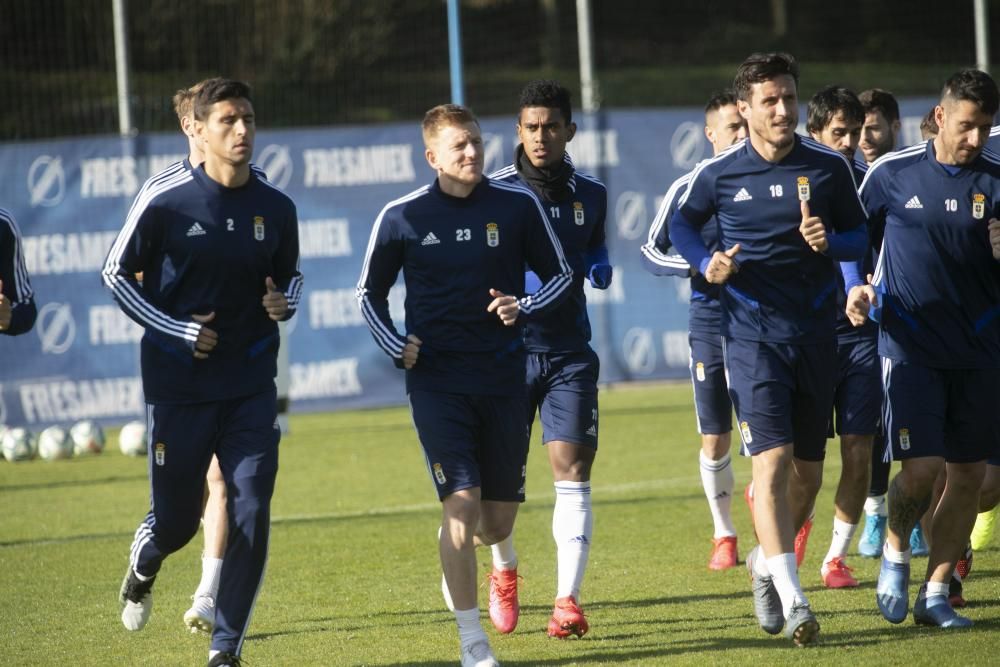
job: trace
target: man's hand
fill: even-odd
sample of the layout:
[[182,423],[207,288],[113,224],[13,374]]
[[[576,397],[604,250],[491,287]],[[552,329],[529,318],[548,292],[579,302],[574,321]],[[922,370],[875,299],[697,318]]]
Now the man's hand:
[[208,358],[209,354],[216,346],[218,342],[218,337],[217,332],[203,325],[213,320],[215,316],[214,311],[206,315],[193,314],[192,319],[197,322],[202,324],[198,337],[195,342],[194,351],[194,357],[198,359],[204,359]]
[[870,273],[867,277],[868,284],[852,287],[848,293],[845,311],[848,318],[852,325],[856,327],[862,326],[867,320],[869,316],[870,308],[879,306],[877,294],[871,284],[872,276]]
[[10,301],[2,292],[2,281],[0,281],[0,331],[5,331],[9,327],[12,317],[12,305]]
[[1000,220],[995,218],[991,218],[988,225],[989,235],[989,240],[991,245],[993,257],[998,260],[1000,260]]
[[270,319],[274,321],[282,321],[287,313],[288,307],[288,302],[283,292],[279,291],[276,285],[270,276],[265,279],[266,293],[262,299],[262,304]]
[[733,259],[740,249],[740,243],[733,246],[724,252],[720,251],[715,252],[707,265],[705,273],[705,277],[708,282],[715,284],[724,284],[734,274],[738,272],[739,268],[738,264]]
[[800,204],[802,219],[799,230],[801,235],[810,247],[816,252],[825,252],[828,247],[828,242],[826,236],[826,229],[820,217],[811,216],[808,201],[802,200]]
[[404,368],[408,370],[414,367],[418,360],[420,347],[423,343],[419,338],[412,334],[407,334],[407,342],[403,349],[402,357]]
[[493,298],[487,309],[488,312],[496,312],[502,323],[506,326],[512,326],[516,323],[520,310],[520,305],[517,297],[506,295],[498,290],[490,288],[490,294]]

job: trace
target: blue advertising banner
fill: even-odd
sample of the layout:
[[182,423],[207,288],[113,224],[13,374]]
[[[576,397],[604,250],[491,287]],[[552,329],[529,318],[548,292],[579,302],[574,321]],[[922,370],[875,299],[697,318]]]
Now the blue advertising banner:
[[[88,418],[114,424],[144,415],[138,360],[139,327],[123,315],[101,283],[100,269],[133,199],[146,178],[185,156],[186,138],[179,132],[124,138],[90,138],[0,145],[0,206],[14,213],[24,236],[24,249],[39,312],[36,328],[21,337],[0,337],[0,423],[34,428]],[[383,205],[432,180],[433,174],[425,162],[418,122],[385,126],[321,128],[258,132],[254,162],[296,202],[300,221],[301,265],[306,285],[301,307],[287,328],[290,357],[290,398],[294,411],[318,411],[404,403],[402,375],[372,342],[353,296],[371,226]],[[614,285],[604,293],[587,288],[594,333],[593,345],[601,357],[603,382],[687,376],[687,281],[652,277],[642,269],[638,254],[660,200],[670,183],[712,152],[704,136],[700,108],[654,110],[615,110],[576,119],[581,128],[568,148],[578,168],[602,179],[609,188],[607,239],[614,270]],[[483,119],[487,173],[511,162],[515,142],[514,117]],[[919,120],[934,103],[933,99],[904,101],[902,146],[919,140]],[[393,316],[401,323],[404,293],[402,278],[392,294]]]

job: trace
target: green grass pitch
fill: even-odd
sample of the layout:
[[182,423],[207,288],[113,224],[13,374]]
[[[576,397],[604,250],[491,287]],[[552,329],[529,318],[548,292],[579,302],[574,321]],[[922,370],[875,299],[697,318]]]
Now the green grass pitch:
[[[910,618],[898,627],[881,620],[873,602],[877,562],[852,555],[848,560],[862,584],[858,590],[827,591],[817,573],[831,537],[833,492],[839,473],[839,446],[830,442],[825,482],[801,579],[822,626],[820,647],[795,650],[787,639],[765,635],[754,620],[745,568],[716,573],[706,570],[712,524],[698,474],[698,444],[688,384],[611,387],[602,391],[601,442],[594,470],[595,536],[582,596],[592,631],[581,640],[557,641],[544,636],[555,586],[555,558],[550,529],[553,493],[547,461],[535,432],[529,466],[527,497],[515,530],[522,577],[520,623],[513,635],[497,636],[484,613],[483,622],[503,665],[814,664],[995,665],[1000,617],[1000,581],[996,546],[978,554],[965,591],[976,626],[964,632],[917,627]],[[441,601],[435,538],[440,513],[406,409],[292,416],[292,433],[282,441],[267,575],[243,652],[247,665],[433,665],[458,663],[455,623]],[[0,465],[0,665],[199,665],[207,660],[207,636],[187,634],[181,619],[200,576],[200,536],[166,561],[154,589],[155,605],[149,626],[133,634],[122,628],[116,599],[132,535],[149,502],[145,460],[119,455],[114,432],[104,455],[63,461]],[[737,456],[734,516],[740,535],[740,557],[754,544],[747,510],[739,495],[749,476],[749,462]],[[921,580],[926,559],[914,559],[914,579]],[[485,578],[489,554],[480,552],[480,568]]]

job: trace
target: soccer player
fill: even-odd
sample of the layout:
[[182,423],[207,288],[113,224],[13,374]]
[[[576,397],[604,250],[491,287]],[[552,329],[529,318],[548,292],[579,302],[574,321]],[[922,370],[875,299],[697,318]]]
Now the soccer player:
[[[869,486],[869,468],[874,435],[878,428],[881,393],[880,372],[877,351],[877,327],[872,323],[856,329],[846,317],[846,293],[841,279],[838,285],[837,332],[838,372],[834,404],[836,431],[839,435],[842,469],[834,500],[835,510],[831,545],[821,565],[821,578],[828,588],[857,587],[858,583],[844,559],[858,526]],[[857,96],[846,87],[828,86],[816,93],[808,103],[806,127],[812,138],[843,155],[854,169],[855,183],[860,183],[864,173],[854,160],[866,114]],[[873,253],[868,251],[867,273],[874,268]]]
[[128,630],[141,630],[148,622],[152,606],[151,589],[163,560],[195,536],[202,511],[204,481],[214,452],[228,488],[230,532],[222,568],[208,665],[237,665],[255,601],[263,580],[269,533],[269,509],[277,468],[279,432],[276,423],[275,371],[278,340],[277,322],[292,317],[301,295],[302,277],[298,270],[297,216],[293,202],[249,168],[256,128],[249,86],[239,81],[217,78],[206,81],[193,100],[194,132],[206,160],[199,168],[166,170],[142,188],[106,260],[102,278],[126,314],[146,328],[142,341],[142,373],[150,438],[151,509],[137,530],[120,596],[123,623]]
[[[575,169],[565,149],[575,134],[569,91],[555,81],[539,80],[528,83],[521,92],[516,132],[520,141],[512,164],[490,175],[492,179],[529,186],[541,201],[575,276],[569,296],[559,307],[540,319],[525,323],[523,338],[527,354],[527,410],[529,429],[537,411],[542,422],[543,436],[554,478],[555,498],[551,530],[557,548],[557,583],[554,609],[547,630],[549,636],[560,638],[585,634],[590,628],[579,605],[580,591],[592,543],[593,521],[590,477],[598,442],[598,394],[599,358],[589,345],[591,334],[583,286],[585,276],[596,289],[608,289],[613,275],[605,242],[606,188],[599,180]],[[512,535],[492,546],[494,568],[490,578],[490,616],[499,632],[512,632],[518,618],[516,555]],[[525,277],[527,293],[532,293],[541,283],[531,271]]]
[[30,282],[25,263],[20,232],[13,215],[0,208],[0,334],[14,336],[27,332],[33,327],[37,314],[33,291]]
[[997,219],[1000,196],[1000,157],[983,151],[1000,98],[994,79],[977,70],[961,70],[946,81],[935,115],[939,131],[935,139],[900,151],[874,164],[861,187],[861,195],[875,225],[884,225],[884,239],[872,286],[863,284],[855,265],[845,265],[845,278],[851,288],[847,314],[857,323],[865,321],[870,306],[881,305],[879,351],[883,359],[883,378],[886,397],[885,433],[903,468],[890,485],[888,531],[876,593],[878,609],[889,622],[900,623],[907,617],[909,603],[909,533],[930,502],[933,485],[943,467],[948,480],[933,515],[932,539],[925,580],[914,606],[915,622],[951,628],[972,626],[972,621],[957,614],[949,603],[949,582],[973,527],[986,459],[995,454],[1000,433],[1000,327],[996,304],[1000,303],[1000,225]]
[[[192,598],[192,605],[183,615],[184,624],[193,632],[201,631],[210,633],[214,627],[215,607],[227,536],[226,488],[217,457],[213,453],[206,478],[202,520],[204,547],[202,558],[202,573],[200,582]],[[188,139],[189,152],[183,165],[188,170],[198,168],[204,161],[204,155],[195,135],[195,121],[193,111],[193,99],[205,82],[201,81],[189,88],[178,90],[172,101],[182,130]]]
[[[668,222],[693,174],[688,173],[678,179],[668,188],[651,226],[647,241],[640,250],[644,268],[655,276],[669,275],[690,278],[689,332],[690,364],[697,424],[701,439],[699,458],[700,475],[714,524],[711,552],[708,567],[714,571],[735,567],[738,562],[737,535],[731,514],[734,479],[730,456],[732,421],[732,407],[725,376],[720,329],[721,309],[719,302],[719,287],[708,282],[702,274],[692,269],[682,256],[671,252]],[[705,107],[705,134],[715,155],[746,138],[746,122],[739,113],[735,92],[728,90],[711,96]],[[719,248],[717,222],[714,218],[702,227],[701,233],[707,248],[713,252]]]
[[[495,544],[510,535],[519,503],[523,501],[528,438],[525,409],[525,354],[519,323],[534,320],[557,306],[570,292],[573,274],[537,197],[529,189],[483,177],[484,148],[478,121],[469,109],[448,103],[428,110],[422,125],[426,159],[438,177],[426,186],[385,205],[373,226],[357,289],[360,308],[377,344],[406,372],[406,385],[414,425],[442,506],[439,551],[444,577],[458,625],[463,667],[487,667],[498,664],[481,625],[477,603],[475,546]],[[405,335],[398,332],[389,315],[388,294],[401,269],[406,283]],[[525,263],[544,282],[534,294],[525,295]]]
[[[721,288],[723,351],[743,446],[752,455],[755,529],[761,544],[748,554],[757,618],[763,630],[774,635],[782,631],[799,646],[816,642],[820,627],[799,584],[793,544],[796,531],[805,523],[820,486],[828,421],[832,406],[836,367],[834,260],[860,259],[867,241],[865,213],[857,197],[851,170],[844,158],[812,140],[796,136],[798,64],[789,54],[756,52],[739,66],[734,82],[740,113],[748,122],[748,140],[698,166],[670,222],[670,239],[691,266]],[[699,231],[714,215],[718,221],[720,249],[710,254]]]
[[881,88],[873,88],[861,92],[858,97],[864,110],[865,116],[861,135],[858,146],[866,163],[870,165],[877,159],[895,148],[901,128],[900,116],[898,104],[893,94]]

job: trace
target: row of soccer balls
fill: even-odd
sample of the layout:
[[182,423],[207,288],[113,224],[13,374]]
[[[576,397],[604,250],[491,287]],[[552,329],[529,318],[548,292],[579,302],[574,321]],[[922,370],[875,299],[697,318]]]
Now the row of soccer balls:
[[[11,462],[25,461],[39,457],[45,460],[67,459],[73,457],[100,454],[104,449],[106,440],[103,430],[99,424],[88,419],[74,424],[68,431],[60,426],[51,426],[43,430],[37,438],[26,428],[10,428],[0,425],[0,446],[4,459]],[[126,424],[121,430],[119,436],[119,448],[122,453],[129,456],[147,456],[147,437],[145,424],[140,421],[133,421]]]

